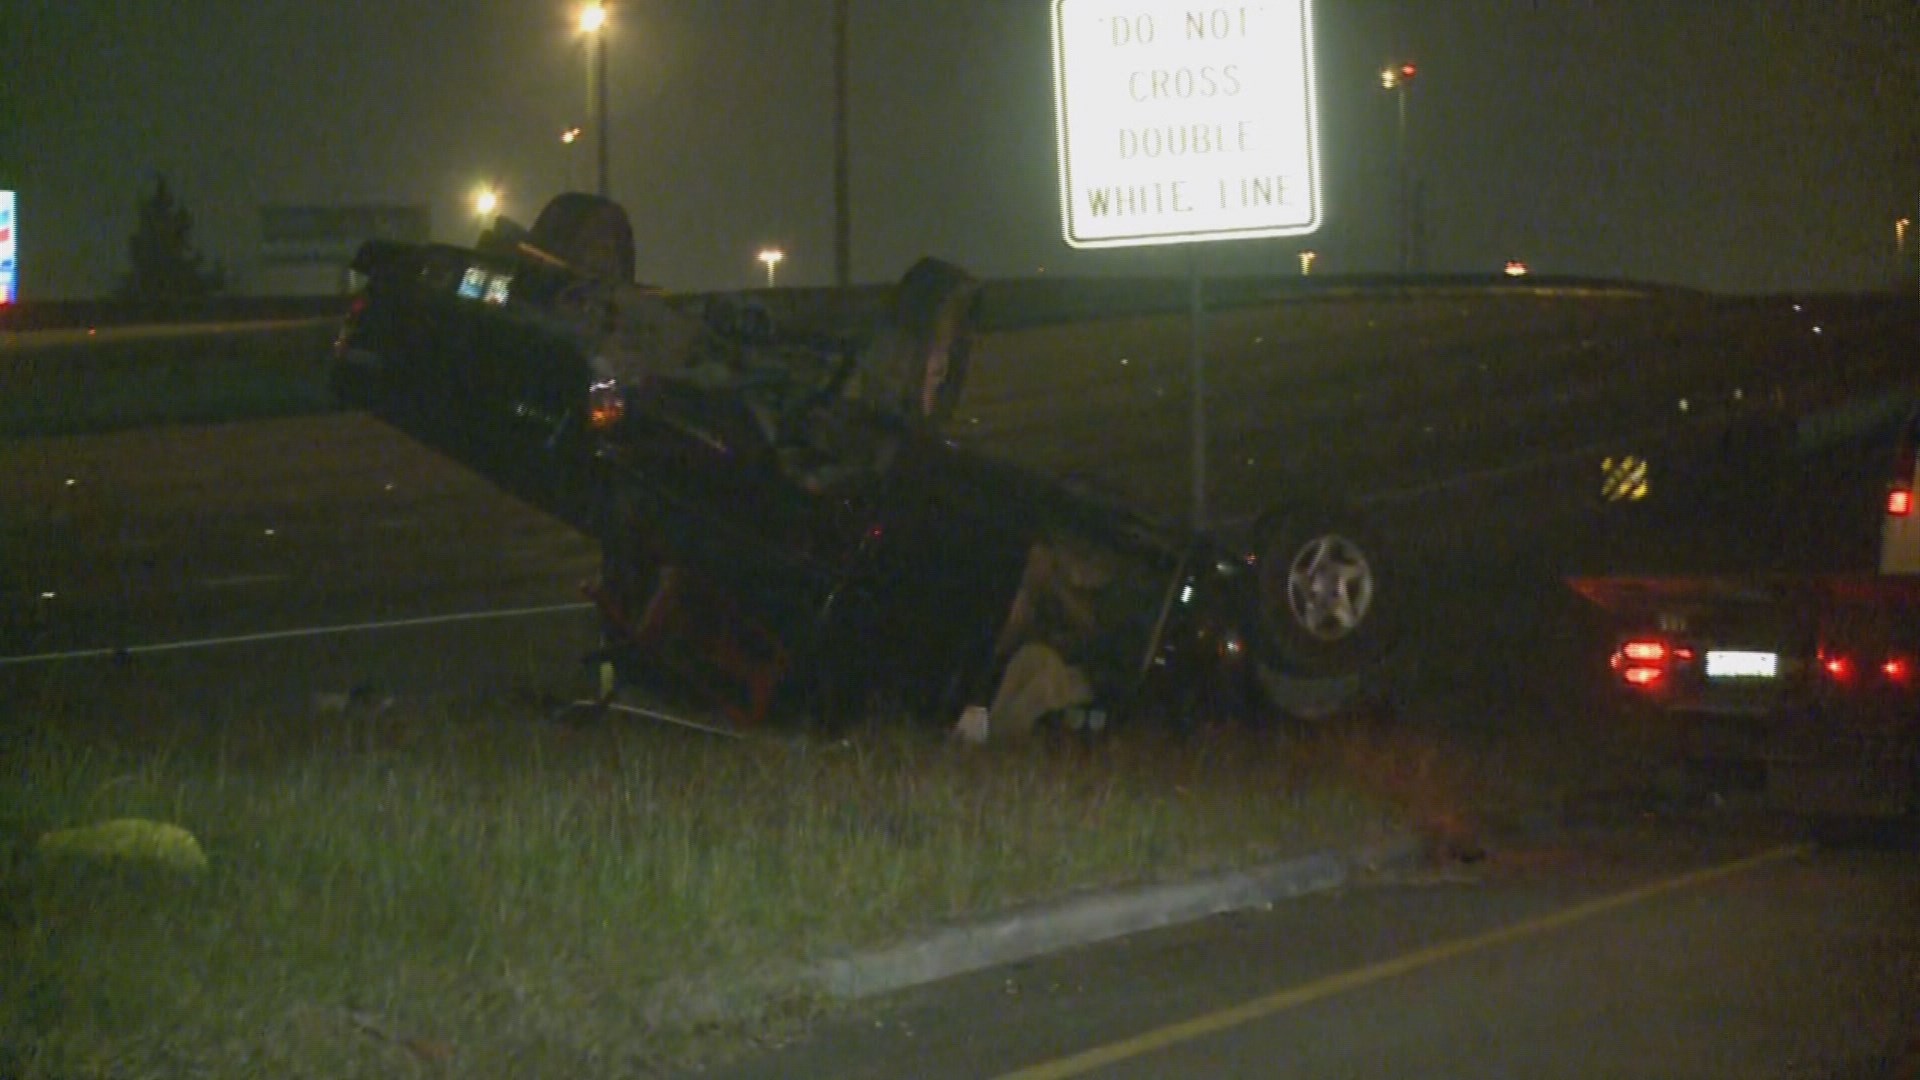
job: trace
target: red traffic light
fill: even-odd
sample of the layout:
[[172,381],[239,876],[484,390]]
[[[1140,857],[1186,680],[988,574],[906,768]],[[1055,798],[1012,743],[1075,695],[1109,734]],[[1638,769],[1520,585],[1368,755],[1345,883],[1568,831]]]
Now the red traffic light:
[[1417,66],[1411,63],[1405,63],[1400,68],[1400,74],[1403,79],[1410,80],[1414,78],[1417,74]]

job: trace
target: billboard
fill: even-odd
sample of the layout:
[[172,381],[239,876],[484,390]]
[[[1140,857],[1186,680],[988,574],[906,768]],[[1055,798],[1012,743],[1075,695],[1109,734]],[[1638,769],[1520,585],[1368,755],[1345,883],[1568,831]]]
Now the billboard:
[[261,207],[262,260],[268,264],[315,263],[343,264],[349,260],[361,242],[373,238],[424,243],[429,238],[431,217],[427,206],[389,205],[270,205]]
[[1257,4],[1210,5],[1187,0],[1054,0],[1054,60],[1063,229],[1070,247],[1089,248],[1302,235],[1319,228],[1321,208],[1310,0],[1272,0]]
[[17,200],[15,191],[0,191],[0,307],[16,303],[18,299],[17,282]]

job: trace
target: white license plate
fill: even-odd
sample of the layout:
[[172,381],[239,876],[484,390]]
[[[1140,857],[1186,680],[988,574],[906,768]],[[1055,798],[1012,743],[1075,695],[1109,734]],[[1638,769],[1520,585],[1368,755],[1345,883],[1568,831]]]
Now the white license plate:
[[1730,650],[1711,650],[1706,653],[1705,672],[1709,678],[1772,679],[1778,676],[1779,656],[1773,652]]

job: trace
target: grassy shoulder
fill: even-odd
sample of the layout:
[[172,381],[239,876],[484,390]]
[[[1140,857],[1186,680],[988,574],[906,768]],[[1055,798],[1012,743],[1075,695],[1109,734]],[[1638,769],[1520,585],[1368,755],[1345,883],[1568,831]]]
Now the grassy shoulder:
[[[159,723],[131,708],[102,722],[78,721],[50,702],[6,729],[0,762],[14,782],[0,796],[6,966],[0,973],[0,1070],[10,1075],[385,1075],[418,1068],[453,1075],[625,1075],[668,1062],[726,1053],[824,1006],[776,986],[796,965],[1075,890],[1172,878],[1372,840],[1410,828],[1442,835],[1555,798],[1556,766],[1466,753],[1392,725],[1349,724],[1323,735],[1231,732],[1177,739],[1143,733],[1104,741],[979,748],[897,730],[837,741],[777,738],[732,742],[604,721],[556,723],[530,705],[459,703]],[[200,841],[209,867],[187,874],[50,854],[37,840],[53,828],[137,817],[183,826]],[[719,1006],[745,1019],[714,1024]]]

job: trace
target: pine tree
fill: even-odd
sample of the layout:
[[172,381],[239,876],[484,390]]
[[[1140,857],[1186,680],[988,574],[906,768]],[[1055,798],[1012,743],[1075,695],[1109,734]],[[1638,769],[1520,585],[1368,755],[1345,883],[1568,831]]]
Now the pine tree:
[[205,266],[203,258],[192,246],[192,214],[176,201],[163,176],[156,176],[151,194],[139,206],[137,227],[127,243],[131,269],[121,282],[121,298],[135,301],[163,303],[201,300],[225,290],[225,272],[219,265]]

